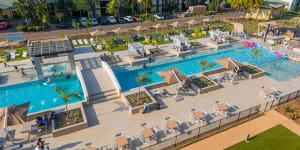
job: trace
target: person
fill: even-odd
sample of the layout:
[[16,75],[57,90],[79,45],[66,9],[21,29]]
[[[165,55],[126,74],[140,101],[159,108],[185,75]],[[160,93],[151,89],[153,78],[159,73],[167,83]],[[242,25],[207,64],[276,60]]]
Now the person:
[[69,79],[70,79],[70,74],[66,75],[66,78]]
[[5,69],[7,67],[7,63],[5,58],[4,57],[2,58]]
[[149,112],[149,105],[146,103],[144,103],[144,110],[145,112]]
[[35,66],[35,62],[33,57],[30,57],[30,59],[32,63],[33,66]]
[[207,29],[208,32],[209,30],[210,24],[208,24]]
[[225,32],[226,28],[226,26],[223,27],[223,32]]
[[37,145],[36,143],[37,147],[36,145],[36,150],[44,150],[44,141],[42,141],[42,138],[38,138]]
[[50,84],[51,83],[51,79],[49,78],[48,77],[47,84]]
[[23,68],[21,68],[21,72],[23,79],[26,75]]
[[146,68],[146,64],[145,65],[144,63],[143,68]]
[[14,66],[14,67],[17,73],[19,71],[17,66]]

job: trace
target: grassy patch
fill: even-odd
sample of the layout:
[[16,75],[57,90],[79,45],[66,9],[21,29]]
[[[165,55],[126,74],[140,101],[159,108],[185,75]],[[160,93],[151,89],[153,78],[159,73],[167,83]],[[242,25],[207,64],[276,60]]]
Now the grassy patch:
[[59,129],[64,127],[71,126],[71,125],[83,122],[83,118],[81,113],[81,109],[79,107],[78,109],[70,110],[69,109],[69,114],[68,125],[66,122],[66,112],[59,113],[55,115],[55,129]]
[[262,72],[261,70],[253,66],[249,65],[248,66],[244,66],[243,69],[245,71],[251,74],[253,74],[257,73]]
[[138,101],[138,93],[133,94],[126,96],[127,99],[131,106],[134,107],[144,105],[144,103],[149,103],[153,102],[149,95],[145,92],[144,91],[140,93],[140,98]]
[[195,41],[190,43],[192,44],[190,45],[195,46],[201,46],[203,45],[199,42]]
[[283,126],[282,125],[278,125],[262,133],[252,137],[250,141],[248,143],[244,141],[234,145],[224,150],[252,150],[256,149],[267,150],[295,150],[300,149],[300,137],[294,133]]
[[199,88],[203,88],[214,85],[214,82],[213,82],[205,77],[198,77],[200,78],[193,79],[192,82],[196,84]]

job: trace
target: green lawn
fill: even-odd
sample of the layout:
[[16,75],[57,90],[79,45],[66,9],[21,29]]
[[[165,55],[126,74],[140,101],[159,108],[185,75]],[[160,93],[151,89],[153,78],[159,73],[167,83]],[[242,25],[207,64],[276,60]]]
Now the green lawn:
[[262,133],[255,136],[251,137],[252,139],[248,143],[244,141],[234,145],[224,150],[299,150],[300,148],[300,137],[288,129],[281,125],[278,125]]

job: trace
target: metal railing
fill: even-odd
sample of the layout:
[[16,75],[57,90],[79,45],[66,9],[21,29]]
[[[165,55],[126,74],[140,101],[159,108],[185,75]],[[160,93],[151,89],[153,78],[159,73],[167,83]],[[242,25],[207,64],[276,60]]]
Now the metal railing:
[[264,112],[265,112],[277,107],[279,105],[284,104],[290,101],[295,100],[300,97],[300,90],[299,90],[281,96],[258,105],[244,110],[239,112],[239,113],[232,114],[226,117],[196,128],[188,130],[186,130],[178,135],[171,137],[167,139],[158,141],[159,142],[142,149],[146,150],[169,149],[174,149],[201,139],[219,132],[223,130],[237,125],[250,119],[258,116]]

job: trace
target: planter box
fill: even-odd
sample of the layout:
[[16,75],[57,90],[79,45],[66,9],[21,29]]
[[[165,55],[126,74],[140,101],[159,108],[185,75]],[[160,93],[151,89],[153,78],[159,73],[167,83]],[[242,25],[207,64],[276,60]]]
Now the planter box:
[[114,57],[117,59],[113,61],[105,61],[102,57],[101,55],[100,58],[103,62],[104,61],[110,65],[113,64],[119,63],[120,62],[119,58],[114,55]]
[[206,79],[214,83],[214,85],[212,85],[202,88],[198,87],[197,84],[196,84],[192,82],[191,87],[195,92],[200,94],[207,93],[211,91],[213,91],[219,89],[219,84],[211,80],[210,80],[205,76],[204,76]]
[[[144,105],[136,106],[135,107],[131,106],[131,105],[127,99],[126,96],[137,93],[139,91],[133,90],[135,91],[131,91],[124,93],[122,93],[122,96],[121,96],[123,100],[127,105],[129,108],[129,113],[132,114],[140,113],[140,109],[144,108]],[[149,109],[149,111],[155,110],[155,104],[157,103],[155,99],[152,96],[146,89],[141,89],[141,92],[146,92],[147,95],[151,98],[152,102],[150,103],[148,103]]]
[[243,71],[242,73],[245,77],[249,79],[253,79],[261,77],[265,75],[267,73],[265,71],[255,66],[251,65],[248,65],[256,68],[261,71],[253,74],[247,73],[249,72]]
[[[85,112],[82,103],[79,108],[80,108],[83,119],[83,122],[74,124],[70,126],[64,127],[59,129],[55,129],[55,122],[56,121],[52,120],[51,124],[52,122],[52,131],[53,137],[57,137],[68,134],[74,132],[84,129],[88,128],[88,124]],[[77,109],[79,109],[77,108],[79,107],[75,108],[70,109],[70,110]],[[62,112],[57,112],[60,113]]]

